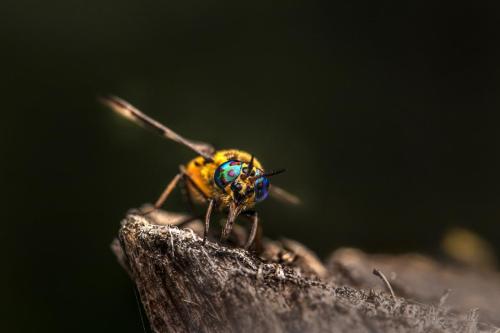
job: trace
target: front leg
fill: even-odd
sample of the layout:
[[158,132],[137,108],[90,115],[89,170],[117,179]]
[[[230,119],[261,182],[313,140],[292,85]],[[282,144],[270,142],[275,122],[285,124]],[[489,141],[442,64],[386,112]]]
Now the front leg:
[[258,213],[255,211],[247,211],[243,213],[251,219],[251,228],[249,236],[247,242],[244,247],[247,250],[251,247],[254,242],[258,227]]
[[205,246],[209,229],[210,219],[212,212],[213,209],[215,205],[215,199],[210,199],[205,218],[204,234],[203,239],[203,243]]

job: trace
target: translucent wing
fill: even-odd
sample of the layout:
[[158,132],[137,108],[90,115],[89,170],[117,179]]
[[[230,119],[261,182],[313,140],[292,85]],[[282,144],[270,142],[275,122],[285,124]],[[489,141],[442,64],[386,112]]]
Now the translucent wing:
[[279,187],[273,184],[271,184],[270,189],[270,196],[275,198],[285,203],[290,204],[297,205],[301,203],[301,201],[298,197]]
[[121,98],[114,96],[110,96],[100,99],[102,103],[126,118],[144,127],[149,128],[163,136],[169,139],[184,145],[205,158],[211,160],[215,149],[209,143],[198,142],[186,139],[157,121],[149,117]]

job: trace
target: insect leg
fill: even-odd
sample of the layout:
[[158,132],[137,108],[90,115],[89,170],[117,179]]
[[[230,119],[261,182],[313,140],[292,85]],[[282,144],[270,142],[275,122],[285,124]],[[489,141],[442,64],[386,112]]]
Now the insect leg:
[[210,199],[208,208],[206,213],[205,220],[204,233],[203,240],[203,244],[207,243],[206,242],[207,237],[209,229],[210,219],[212,212],[213,208],[215,205],[215,199]]
[[183,173],[182,186],[182,193],[186,201],[188,206],[191,213],[195,213],[195,209],[193,201],[190,190],[189,191],[188,184],[187,184],[189,180],[187,179],[188,177],[187,175]]
[[179,173],[171,180],[159,198],[158,198],[153,207],[147,210],[142,212],[143,215],[147,215],[156,210],[160,208],[173,190],[178,183],[182,177],[182,173]]
[[213,209],[216,203],[215,199],[209,199],[205,193],[203,192],[186,171],[185,167],[182,165],[180,165],[180,171],[183,176],[186,183],[186,191],[188,198],[192,205],[191,197],[189,193],[189,189],[187,187],[187,182],[189,182],[204,199],[208,202],[208,206],[205,218],[204,234],[203,241],[205,245],[209,229],[210,219]]
[[209,201],[209,198],[207,196],[199,187],[193,180],[189,174],[187,172],[184,166],[182,165],[179,166],[181,172],[184,176],[185,178],[207,202]]
[[165,189],[154,205],[154,208],[157,209],[161,207],[173,190],[181,179],[183,174],[179,173],[174,178],[166,187]]
[[249,249],[252,245],[254,242],[258,227],[258,213],[255,211],[248,211],[244,213],[251,219],[251,224],[252,222],[250,233],[247,241],[244,248]]

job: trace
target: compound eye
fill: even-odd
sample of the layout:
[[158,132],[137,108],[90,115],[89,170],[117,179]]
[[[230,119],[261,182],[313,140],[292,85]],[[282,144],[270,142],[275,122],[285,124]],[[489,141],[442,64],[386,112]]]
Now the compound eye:
[[269,179],[265,177],[260,177],[262,178],[257,179],[255,183],[255,200],[258,202],[265,200],[269,194],[269,183],[270,185]]
[[214,180],[218,187],[224,189],[227,185],[231,183],[240,175],[242,167],[242,163],[239,161],[232,160],[225,162],[218,167],[215,172],[214,176]]

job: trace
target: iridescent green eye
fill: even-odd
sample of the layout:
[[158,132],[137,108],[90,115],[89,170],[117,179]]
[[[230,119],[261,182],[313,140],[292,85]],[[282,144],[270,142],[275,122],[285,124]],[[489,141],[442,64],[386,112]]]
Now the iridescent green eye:
[[230,160],[220,165],[216,170],[214,176],[214,180],[217,185],[223,190],[227,185],[231,183],[240,175],[242,167],[242,162],[234,160]]

